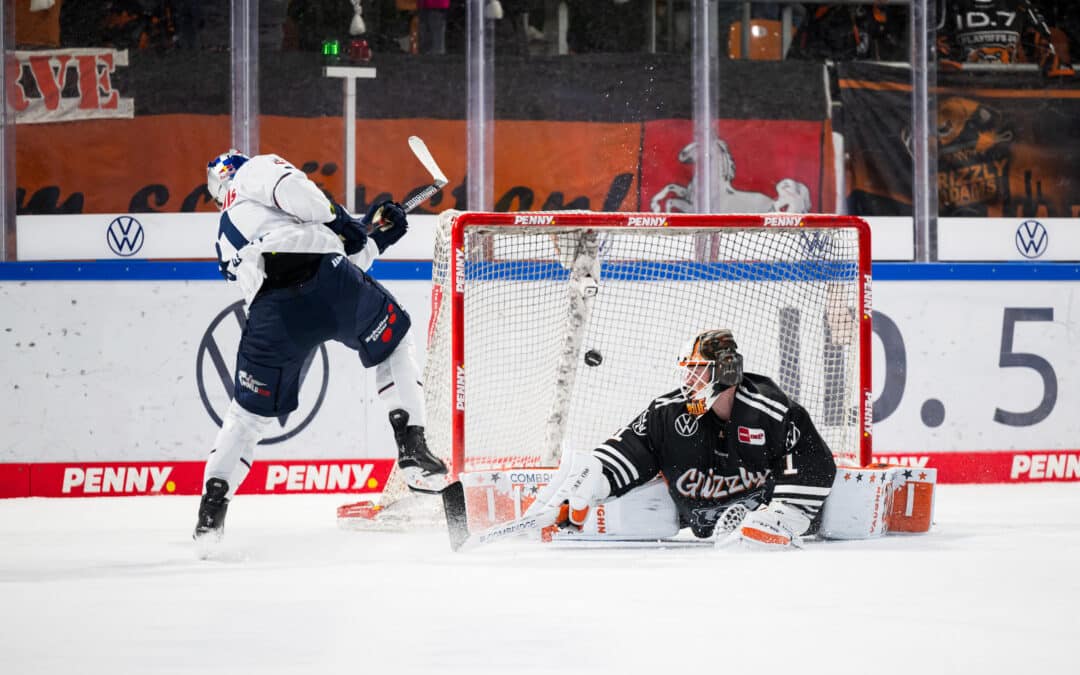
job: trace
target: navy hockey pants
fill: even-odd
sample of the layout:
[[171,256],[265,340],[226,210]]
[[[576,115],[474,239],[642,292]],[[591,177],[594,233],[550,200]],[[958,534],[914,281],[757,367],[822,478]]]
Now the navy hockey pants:
[[261,290],[250,304],[248,318],[242,332],[237,359],[235,390],[238,403],[249,412],[264,416],[282,415],[297,409],[301,370],[308,355],[326,340],[336,340],[357,351],[364,366],[371,367],[383,361],[395,348],[410,327],[410,318],[387,289],[339,254],[327,254],[322,260],[314,277],[291,287]]

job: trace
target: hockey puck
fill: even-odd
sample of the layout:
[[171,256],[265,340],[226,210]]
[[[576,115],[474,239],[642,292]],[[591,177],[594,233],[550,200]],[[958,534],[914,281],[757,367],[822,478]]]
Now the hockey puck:
[[603,359],[602,355],[597,351],[593,349],[587,350],[584,355],[584,361],[588,366],[593,367],[600,365],[602,363]]

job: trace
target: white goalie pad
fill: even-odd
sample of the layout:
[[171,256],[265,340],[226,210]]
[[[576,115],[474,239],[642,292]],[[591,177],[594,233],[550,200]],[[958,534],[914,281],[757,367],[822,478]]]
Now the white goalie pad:
[[609,540],[634,541],[668,539],[677,535],[680,529],[677,509],[668,492],[666,483],[658,478],[619,497],[598,505],[591,510],[581,530],[560,530],[552,534],[552,540]]
[[833,487],[824,505],[819,536],[828,539],[866,539],[879,537],[888,533],[921,533],[929,530],[933,520],[936,469],[876,465],[871,467],[838,467]]
[[474,533],[494,526],[519,519],[534,501],[540,489],[550,483],[558,470],[553,468],[523,468],[468,472],[461,473],[459,478],[463,488],[468,529]]
[[[544,533],[544,540],[608,540],[631,541],[666,539],[679,533],[679,522],[676,507],[668,494],[666,484],[659,478],[616,499],[610,500],[591,509],[581,531],[557,531],[555,527]],[[468,529],[472,532],[482,531],[493,526],[519,519],[534,501],[539,490],[550,482],[556,473],[556,469],[511,469],[461,473],[460,478],[464,490]]]

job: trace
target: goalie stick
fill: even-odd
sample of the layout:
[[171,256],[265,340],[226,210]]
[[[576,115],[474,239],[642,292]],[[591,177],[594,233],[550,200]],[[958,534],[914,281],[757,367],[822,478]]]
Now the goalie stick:
[[442,495],[451,549],[456,552],[469,550],[482,545],[508,539],[524,533],[540,531],[546,526],[543,522],[551,523],[550,514],[525,516],[509,522],[490,527],[483,531],[475,534],[469,533],[464,488],[460,481],[456,481],[443,490]]
[[[408,143],[413,153],[433,178],[433,182],[402,204],[403,210],[407,213],[412,211],[422,203],[436,194],[448,183],[448,179],[439,167],[423,140],[417,136],[409,136]],[[386,226],[381,224],[381,208],[372,219],[373,229],[377,228],[381,229]]]
[[[469,532],[463,482],[456,481],[443,490],[442,495],[451,549],[455,552],[463,552],[488,544],[513,538],[523,534],[540,531],[552,524],[554,520],[552,510],[537,514],[529,515],[504,523],[495,525],[475,534]],[[715,545],[719,548],[727,548],[733,540],[732,536],[748,510],[744,504],[736,502],[725,509],[717,519],[716,527],[717,531],[712,539],[692,541],[656,540],[652,545],[669,546],[688,546]],[[646,542],[626,540],[614,540],[610,543],[616,547],[636,544],[644,546]]]

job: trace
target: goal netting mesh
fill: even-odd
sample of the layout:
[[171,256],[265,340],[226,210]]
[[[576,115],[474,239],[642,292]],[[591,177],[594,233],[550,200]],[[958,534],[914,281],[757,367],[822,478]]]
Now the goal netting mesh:
[[[681,345],[704,329],[732,328],[749,371],[769,376],[806,408],[840,464],[857,465],[869,462],[869,310],[869,230],[860,219],[844,216],[631,214],[623,213],[448,213],[441,214],[433,255],[432,310],[425,374],[429,446],[457,471],[557,465],[563,451],[592,448],[629,422],[654,398],[679,386],[675,360]],[[418,497],[387,508],[409,522],[439,521],[438,499]],[[394,475],[384,491],[383,504],[392,504],[408,493]]]

